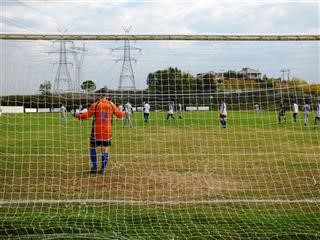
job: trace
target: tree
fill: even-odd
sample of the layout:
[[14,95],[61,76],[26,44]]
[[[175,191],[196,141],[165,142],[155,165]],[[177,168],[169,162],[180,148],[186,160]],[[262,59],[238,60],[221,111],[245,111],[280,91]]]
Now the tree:
[[292,79],[287,82],[290,87],[297,87],[303,85],[308,85],[308,81],[307,83],[306,81],[302,79],[297,77],[293,77]]
[[213,73],[209,73],[211,72],[203,74],[198,74],[196,79],[197,83],[197,91],[200,92],[216,92],[218,83],[217,76]]
[[264,80],[258,83],[258,85],[257,85],[259,89],[264,89],[266,88],[271,89],[276,88],[280,88],[281,84],[281,78],[266,78],[266,80]]
[[303,93],[308,95],[319,96],[320,94],[320,84],[312,84],[308,85],[302,85],[297,88],[303,92]]
[[46,81],[42,83],[41,83],[39,87],[39,90],[42,95],[45,95],[50,94],[51,89],[52,85],[50,81]]
[[168,68],[163,70],[159,70],[153,73],[149,73],[147,79],[148,90],[160,93],[182,93],[187,91],[194,90],[196,87],[196,81],[194,77],[189,73],[184,72],[175,67],[176,68],[170,67]]
[[96,88],[96,84],[91,80],[88,80],[84,81],[81,85],[81,89],[87,92],[91,92],[95,90]]
[[232,79],[230,78],[238,79],[242,79],[243,77],[244,76],[240,73],[235,72],[237,71],[230,70],[228,71],[223,73],[225,79]]

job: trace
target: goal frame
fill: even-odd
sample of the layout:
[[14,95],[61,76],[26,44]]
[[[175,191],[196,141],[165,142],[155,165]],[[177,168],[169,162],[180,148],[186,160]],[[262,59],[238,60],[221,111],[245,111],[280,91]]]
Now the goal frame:
[[69,40],[101,41],[112,40],[130,40],[139,41],[143,40],[150,41],[160,41],[164,40],[166,41],[170,40],[175,41],[320,41],[320,34],[205,34],[201,35],[197,34],[184,35],[166,34],[138,34],[134,35],[124,34],[126,35],[120,34],[53,34],[41,33],[37,34],[5,33],[0,33],[0,39],[3,40]]

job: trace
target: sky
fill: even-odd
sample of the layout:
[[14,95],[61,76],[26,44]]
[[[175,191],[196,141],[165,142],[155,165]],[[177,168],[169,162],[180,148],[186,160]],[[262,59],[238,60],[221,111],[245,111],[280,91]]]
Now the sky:
[[[66,30],[69,34],[124,34],[123,27],[132,26],[129,34],[294,34],[320,34],[319,1],[296,0],[216,1],[170,1],[164,0],[160,1],[77,1],[73,0],[37,1],[9,1],[1,0],[0,27],[2,33],[55,33]],[[296,76],[313,83],[319,83],[320,47],[318,42],[228,42],[144,41],[130,42],[133,47],[141,48],[141,52],[132,50],[132,55],[137,61],[132,63],[137,89],[146,89],[146,80],[148,73],[170,67],[177,67],[194,75],[201,72],[234,70],[239,71],[244,67],[254,68],[271,77],[281,77],[280,69],[290,69],[290,77]],[[40,83],[47,81],[53,82],[59,64],[51,64],[59,61],[59,55],[53,52],[59,51],[59,43],[48,41],[8,41],[0,40],[1,57],[0,95],[37,93]],[[114,89],[118,88],[122,62],[123,51],[113,51],[112,49],[123,46],[123,41],[81,41],[73,43],[80,48],[84,44],[88,52],[84,58],[82,80],[94,80],[99,88],[105,86]],[[72,54],[67,53],[69,71],[74,82],[75,66]],[[69,52],[71,45],[68,41],[67,49]]]

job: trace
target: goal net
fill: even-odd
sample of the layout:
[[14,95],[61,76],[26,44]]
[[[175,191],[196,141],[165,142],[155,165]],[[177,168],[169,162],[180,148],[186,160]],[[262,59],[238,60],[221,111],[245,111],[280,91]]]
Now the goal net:
[[[0,237],[41,238],[47,237],[74,238],[130,239],[145,238],[175,239],[200,238],[244,239],[293,237],[310,239],[319,237],[320,215],[320,160],[319,156],[320,136],[320,98],[319,41],[183,41],[164,40],[134,41],[63,41],[57,38],[56,41],[36,40],[1,40],[0,126]],[[108,158],[98,145],[95,156],[90,138],[96,129],[102,109],[94,103],[101,100],[101,88],[106,90],[107,99],[117,107],[109,115],[123,112],[123,118],[112,117],[112,145],[107,147]],[[93,111],[93,116],[85,121],[78,116],[89,116]],[[93,156],[97,157],[96,173]],[[103,169],[102,162],[107,160],[107,166]],[[111,145],[107,140],[101,144]]]

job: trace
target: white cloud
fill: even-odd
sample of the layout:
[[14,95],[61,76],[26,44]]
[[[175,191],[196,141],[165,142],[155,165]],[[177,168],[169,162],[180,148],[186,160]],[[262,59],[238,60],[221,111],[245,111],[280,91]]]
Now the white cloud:
[[[62,1],[46,2],[25,2],[23,4],[4,6],[4,12],[7,17],[36,29],[36,31],[43,32],[56,32],[58,26],[68,28],[70,32],[82,32],[86,33],[90,32],[103,33],[122,33],[122,25],[133,25],[133,29],[135,33],[149,33],[154,34],[158,33],[183,34],[197,33],[250,32],[264,33],[298,32],[302,29],[307,29],[311,30],[316,29],[319,33],[319,10],[317,2],[301,2],[295,3],[292,1],[288,2],[262,1],[255,2],[249,1],[241,1],[237,3],[234,1],[227,1],[223,2],[217,1],[160,1],[152,2],[134,1],[136,2],[124,1],[117,2],[113,1],[71,2]],[[292,30],[292,26],[299,26],[298,28]],[[9,27],[5,30],[10,31]]]

